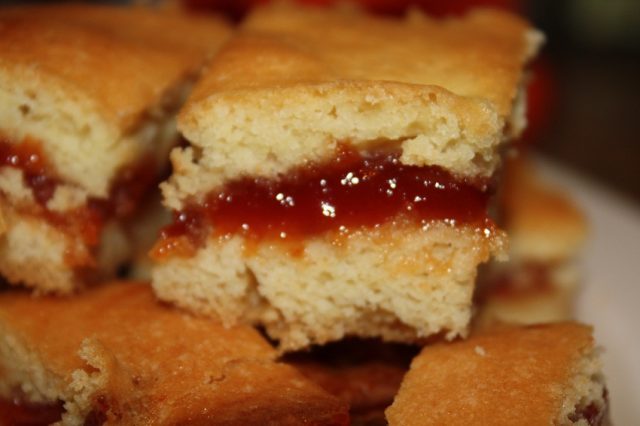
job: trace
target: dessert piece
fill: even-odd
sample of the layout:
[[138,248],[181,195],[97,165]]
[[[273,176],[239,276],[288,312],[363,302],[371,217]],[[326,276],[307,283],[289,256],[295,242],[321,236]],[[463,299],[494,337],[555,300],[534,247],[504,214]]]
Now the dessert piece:
[[386,343],[374,340],[344,340],[319,347],[314,347],[310,351],[287,354],[283,360],[297,369],[309,379],[331,394],[337,397],[349,406],[352,425],[365,425],[387,424],[383,412],[392,402],[399,388],[403,377],[408,370],[410,361],[418,353],[419,347]]
[[522,127],[521,102],[522,68],[538,47],[540,35],[516,17],[499,12],[477,11],[462,19],[438,21],[422,16],[393,20],[340,11],[276,6],[257,10],[209,65],[180,115],[178,127],[192,146],[172,151],[173,175],[162,187],[165,205],[175,211],[175,223],[164,230],[154,250],[153,287],[160,298],[188,309],[220,318],[226,324],[253,323],[262,325],[285,351],[340,339],[344,336],[379,337],[389,341],[415,341],[437,334],[452,337],[465,334],[469,322],[472,292],[478,264],[501,252],[504,236],[486,217],[487,185],[499,160],[498,146]]
[[499,199],[501,223],[509,235],[510,247],[509,261],[504,263],[493,263],[482,273],[477,286],[476,295],[478,312],[474,320],[474,327],[493,327],[496,323],[529,324],[567,320],[573,317],[573,306],[578,286],[579,275],[576,260],[586,235],[586,221],[582,213],[568,196],[541,179],[532,162],[525,157],[514,157],[505,162],[504,184]]
[[282,424],[347,425],[348,419],[347,406],[308,380],[292,367],[275,360],[277,353],[254,329],[244,326],[227,328],[209,319],[197,318],[157,303],[149,286],[142,283],[126,282],[96,287],[74,297],[33,297],[23,292],[0,293],[0,395],[4,398],[18,397],[28,403],[50,408],[43,413],[49,415],[55,406],[62,408],[62,425],[99,424],[173,425],[178,424]]
[[464,425],[477,424],[510,425],[522,423],[540,425],[602,425],[607,419],[607,394],[603,380],[598,352],[594,345],[591,328],[577,323],[556,323],[558,324],[510,328],[474,336],[465,341],[427,346],[413,361],[392,406],[385,411],[390,425]]
[[[0,218],[0,274],[13,284],[22,283],[41,292],[69,292],[98,275],[110,275],[128,255],[128,241],[121,224],[136,208],[146,189],[152,186],[167,163],[168,152],[178,139],[174,118],[204,60],[217,48],[230,31],[222,22],[193,18],[194,35],[184,31],[168,36],[159,29],[185,26],[192,19],[177,12],[158,12],[144,8],[124,9],[75,5],[0,9]],[[201,38],[208,34],[206,49]]]

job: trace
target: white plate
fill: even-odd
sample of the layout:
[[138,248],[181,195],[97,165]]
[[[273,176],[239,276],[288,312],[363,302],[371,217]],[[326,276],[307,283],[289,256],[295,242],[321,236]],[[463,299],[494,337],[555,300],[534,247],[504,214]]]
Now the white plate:
[[640,424],[640,207],[595,183],[546,160],[539,160],[540,169],[546,179],[567,190],[586,212],[590,225],[590,237],[582,257],[583,265],[583,289],[579,299],[577,314],[579,320],[594,325],[596,340],[606,349],[603,354],[611,404],[613,425],[629,425]]

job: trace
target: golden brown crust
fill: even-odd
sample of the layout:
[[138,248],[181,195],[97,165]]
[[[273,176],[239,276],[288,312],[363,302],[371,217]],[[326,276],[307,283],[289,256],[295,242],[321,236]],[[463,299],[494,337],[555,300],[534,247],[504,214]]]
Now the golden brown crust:
[[[22,293],[0,294],[0,325],[4,332],[40,359],[48,373],[60,381],[59,395],[65,398],[69,410],[71,397],[76,397],[76,413],[86,416],[92,410],[111,424],[243,424],[247,419],[264,424],[344,424],[348,419],[345,406],[306,380],[291,367],[275,362],[275,351],[256,331],[248,327],[225,328],[212,321],[192,317],[157,303],[147,285],[138,283],[113,283],[71,298],[34,298]],[[83,406],[78,385],[88,394],[89,407]],[[16,369],[30,369],[28,365],[15,365]]]
[[351,13],[281,6],[258,9],[244,22],[240,32],[215,61],[191,98],[191,104],[210,96],[232,91],[255,90],[262,88],[274,89],[294,85],[306,85],[342,81],[369,81],[373,87],[376,82],[392,81],[410,84],[439,86],[461,96],[483,98],[491,101],[503,117],[509,114],[521,74],[521,68],[528,55],[528,45],[525,35],[531,29],[524,21],[506,13],[489,10],[478,10],[464,19],[434,20],[424,16],[403,22]]
[[27,78],[40,80],[42,91],[51,90],[50,86],[59,87],[71,98],[86,98],[105,120],[123,130],[133,127],[149,107],[159,104],[168,89],[175,87],[190,70],[188,64],[193,63],[193,57],[177,50],[161,49],[151,49],[143,43],[133,43],[100,31],[88,31],[86,27],[72,25],[59,21],[47,21],[22,17],[13,17],[0,19],[0,69],[16,79],[16,84]]
[[574,323],[559,324],[521,328],[509,328],[474,336],[466,341],[425,347],[420,355],[415,358],[410,369],[393,404],[385,413],[390,424],[403,426],[440,424],[457,425],[484,424],[505,425],[520,424],[524,418],[530,424],[554,424],[562,410],[569,408],[562,406],[570,390],[570,383],[582,358],[589,354],[594,344],[590,327]]
[[212,53],[217,47],[230,33],[229,25],[219,17],[209,15],[205,16],[191,14],[178,9],[167,9],[138,6],[127,7],[80,3],[62,3],[60,4],[46,4],[34,6],[25,6],[7,7],[0,9],[0,17],[26,17],[60,21],[70,25],[82,26],[92,30],[98,30],[115,36],[151,46],[155,48],[178,50],[193,55],[192,65],[198,67],[201,63],[201,58]]

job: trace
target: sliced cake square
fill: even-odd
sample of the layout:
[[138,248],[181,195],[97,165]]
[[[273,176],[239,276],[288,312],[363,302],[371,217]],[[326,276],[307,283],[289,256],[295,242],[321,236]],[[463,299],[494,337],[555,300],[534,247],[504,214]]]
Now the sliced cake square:
[[[43,292],[69,292],[98,275],[110,275],[128,255],[127,237],[120,226],[136,208],[145,191],[155,183],[167,165],[168,151],[178,140],[174,115],[183,102],[201,66],[231,32],[223,21],[192,18],[177,11],[156,11],[151,9],[60,5],[36,7],[14,7],[0,10],[0,211],[4,224],[0,233],[0,271],[12,284],[22,283]],[[193,26],[195,35],[183,30],[168,37],[160,30]]]
[[491,327],[497,323],[518,324],[531,324],[569,320],[573,318],[573,308],[577,294],[580,274],[577,259],[587,234],[586,218],[570,196],[543,179],[535,163],[527,157],[517,156],[506,161],[502,190],[498,199],[500,222],[509,235],[510,253],[508,262],[491,264],[481,273],[476,291],[477,313],[473,324],[478,328]]
[[176,211],[174,224],[165,229],[153,252],[156,262],[152,283],[159,297],[200,313],[216,316],[227,324],[260,323],[285,351],[339,339],[344,336],[379,337],[392,341],[416,341],[438,333],[450,338],[465,334],[470,317],[472,292],[478,264],[503,251],[504,236],[486,216],[489,181],[499,160],[498,146],[523,127],[521,96],[524,66],[537,49],[541,36],[520,19],[501,12],[478,11],[463,18],[437,21],[421,15],[395,20],[338,11],[275,6],[255,11],[209,65],[179,117],[179,128],[191,146],[172,151],[173,175],[162,186],[165,205]]

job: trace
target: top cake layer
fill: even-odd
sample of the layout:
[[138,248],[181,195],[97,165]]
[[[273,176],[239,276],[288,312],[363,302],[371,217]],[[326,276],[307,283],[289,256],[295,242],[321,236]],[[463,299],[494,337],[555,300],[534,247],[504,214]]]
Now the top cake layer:
[[[139,8],[126,9],[75,5],[7,9],[0,12],[0,137],[5,142],[19,144],[26,138],[38,141],[57,178],[85,189],[92,196],[105,197],[114,177],[123,166],[129,165],[151,150],[164,133],[171,132],[171,117],[185,97],[193,76],[209,53],[215,50],[229,33],[228,27],[222,22],[189,17],[178,12],[162,12]],[[195,33],[190,35],[186,28],[195,28]]]
[[164,189],[167,202],[172,208],[180,208],[183,201],[243,175],[274,177],[300,164],[325,161],[335,155],[337,144],[347,142],[363,151],[375,148],[401,150],[403,164],[440,166],[458,175],[471,177],[491,175],[498,160],[497,147],[504,138],[520,131],[523,126],[522,107],[518,101],[524,65],[536,51],[542,37],[520,19],[504,13],[482,10],[460,19],[436,20],[423,16],[411,16],[404,20],[393,20],[340,11],[275,6],[258,10],[244,23],[239,32],[216,56],[195,88],[179,119],[179,128],[194,147],[175,151],[172,155],[176,173]]

